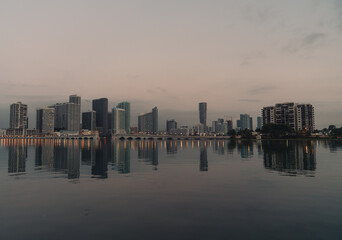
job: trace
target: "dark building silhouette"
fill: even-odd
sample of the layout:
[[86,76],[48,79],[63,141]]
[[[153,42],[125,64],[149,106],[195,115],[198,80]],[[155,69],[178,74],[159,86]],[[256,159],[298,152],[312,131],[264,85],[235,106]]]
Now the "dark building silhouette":
[[90,111],[88,112],[83,112],[82,115],[82,129],[85,129],[93,131],[96,130],[96,112],[94,111]]
[[171,133],[172,130],[176,130],[177,128],[177,123],[176,121],[172,119],[173,120],[167,120],[166,123],[166,129],[168,134],[172,134]]
[[107,134],[108,132],[108,99],[106,98],[102,98],[98,99],[94,99],[92,102],[92,110],[95,111],[96,111],[96,127],[99,132],[100,135],[103,136]]
[[199,104],[199,115],[200,125],[201,123],[204,127],[205,132],[206,131],[207,123],[207,104],[206,102],[202,102],[200,103]]

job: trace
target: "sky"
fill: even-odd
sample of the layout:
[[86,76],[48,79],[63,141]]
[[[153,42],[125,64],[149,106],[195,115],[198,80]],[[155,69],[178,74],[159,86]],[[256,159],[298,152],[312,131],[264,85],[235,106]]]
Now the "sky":
[[0,0],[0,128],[7,128],[9,124],[9,104],[19,101],[28,104],[30,128],[35,126],[35,109],[59,102],[66,102],[72,93],[82,96],[82,108],[85,112],[91,108],[90,100],[107,96],[111,108],[124,99],[132,103],[132,124],[136,125],[138,113],[151,111],[154,106],[158,106],[160,128],[165,128],[165,119],[176,119],[179,125],[195,125],[199,123],[198,102],[208,102],[208,122],[220,118],[237,119],[241,113],[247,113],[254,117],[260,116],[262,107],[284,102],[312,103],[315,108],[316,126],[319,130],[331,124],[342,126],[342,0],[181,0],[115,0]]

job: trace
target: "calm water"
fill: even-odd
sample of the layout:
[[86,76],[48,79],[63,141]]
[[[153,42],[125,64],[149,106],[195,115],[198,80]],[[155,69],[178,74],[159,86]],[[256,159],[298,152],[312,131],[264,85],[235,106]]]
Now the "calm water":
[[2,140],[0,146],[0,239],[175,239],[342,239],[342,141],[264,141],[260,142],[200,141],[126,141],[113,142],[30,140]]

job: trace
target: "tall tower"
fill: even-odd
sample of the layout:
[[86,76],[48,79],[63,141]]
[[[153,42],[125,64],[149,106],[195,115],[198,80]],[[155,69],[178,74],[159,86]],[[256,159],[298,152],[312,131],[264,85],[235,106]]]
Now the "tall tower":
[[96,111],[96,127],[99,131],[100,135],[106,135],[108,131],[108,99],[106,98],[101,98],[99,99],[94,99],[92,102],[92,110],[95,111]]
[[128,135],[130,132],[130,111],[131,105],[130,107],[130,102],[124,101],[125,102],[120,102],[117,106],[117,108],[124,109],[125,111],[125,130]]
[[207,104],[206,102],[203,102],[199,103],[199,116],[200,124],[203,124],[204,126],[205,132],[206,130],[206,128],[207,124],[206,126],[207,116]]
[[10,105],[10,129],[22,129],[20,130],[27,129],[28,127],[27,106],[27,105],[20,102],[18,102]]

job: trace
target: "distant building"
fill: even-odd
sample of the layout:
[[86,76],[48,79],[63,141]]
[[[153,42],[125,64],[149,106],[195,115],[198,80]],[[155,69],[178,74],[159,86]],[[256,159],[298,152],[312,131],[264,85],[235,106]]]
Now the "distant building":
[[92,102],[92,110],[95,111],[96,111],[96,127],[99,132],[100,135],[102,136],[107,134],[108,132],[108,99],[106,98],[102,98],[98,99],[94,99]]
[[72,103],[78,104],[81,105],[81,97],[76,95],[70,95],[69,98],[69,102]]
[[257,117],[257,129],[261,129],[262,127],[262,117]]
[[86,129],[91,131],[95,131],[96,129],[96,112],[94,111],[91,111],[87,112],[83,112],[82,115],[82,129]]
[[115,134],[119,134],[126,133],[125,126],[125,110],[123,109],[117,108],[113,108],[112,111],[112,117],[113,123],[112,121],[113,129],[113,133]]
[[157,134],[158,132],[158,111],[157,107],[156,107],[152,109],[152,112],[144,114],[139,115],[138,118],[138,132],[145,133],[153,134]]
[[108,112],[108,116],[107,114],[108,118],[108,130],[111,134],[113,130],[113,116],[112,112]]
[[75,103],[69,102],[67,103],[58,103],[49,107],[49,108],[53,108],[55,109],[54,120],[54,126],[55,130],[59,131],[62,130],[71,131],[75,131],[75,132],[80,130],[80,105]]
[[310,104],[298,104],[297,107],[297,130],[307,130],[311,131],[315,130],[315,126],[314,107]]
[[223,135],[226,135],[228,132],[228,122],[221,118],[220,117],[217,121],[213,121],[212,124],[212,133]]
[[275,110],[275,106],[270,106],[268,107],[264,107],[262,110],[262,125],[270,124],[274,124],[276,123]]
[[176,130],[177,128],[177,123],[176,121],[172,119],[173,120],[167,120],[166,123],[166,130],[168,134],[171,134],[172,130]]
[[227,124],[228,132],[232,130],[233,130],[233,121],[231,120],[227,120]]
[[130,134],[130,129],[131,125],[130,127],[131,111],[131,106],[130,102],[124,101],[125,102],[120,102],[117,106],[118,108],[126,110],[125,111],[125,129],[126,133]]
[[54,121],[55,109],[53,108],[41,108],[36,110],[36,128],[38,133],[41,134],[52,134],[54,131]]
[[274,124],[282,124],[290,126],[294,130],[306,130],[313,131],[315,127],[315,123],[314,108],[311,104],[300,104],[292,102],[285,103],[279,103],[274,106],[266,107],[262,108],[262,125],[273,123]]
[[206,102],[202,102],[200,103],[199,104],[199,116],[200,124],[202,124],[203,125],[205,130],[206,130],[207,124],[207,104]]
[[28,114],[28,109],[27,105],[20,102],[18,102],[10,105],[10,119],[9,126],[10,124],[10,129],[16,130],[20,130],[22,131],[28,128],[28,119],[27,112]]
[[253,130],[252,127],[253,123],[251,119],[250,115],[246,114],[240,114],[240,129],[243,130],[247,129],[252,130]]

